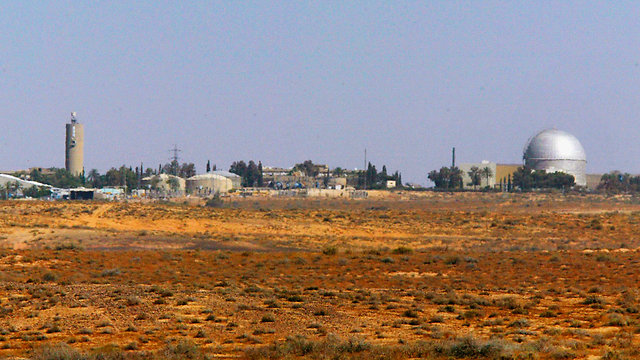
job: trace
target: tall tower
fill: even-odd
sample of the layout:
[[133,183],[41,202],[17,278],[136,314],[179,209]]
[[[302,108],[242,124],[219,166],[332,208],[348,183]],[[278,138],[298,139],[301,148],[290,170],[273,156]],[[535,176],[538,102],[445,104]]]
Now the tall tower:
[[65,167],[67,171],[76,176],[82,175],[84,167],[83,162],[84,129],[82,124],[78,123],[75,112],[71,112],[71,122],[66,125],[65,157]]

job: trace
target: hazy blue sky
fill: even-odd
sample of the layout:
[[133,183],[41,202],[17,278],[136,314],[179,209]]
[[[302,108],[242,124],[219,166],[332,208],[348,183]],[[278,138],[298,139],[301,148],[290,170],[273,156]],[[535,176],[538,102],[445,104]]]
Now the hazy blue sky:
[[490,1],[322,1],[311,2],[71,1],[0,1],[0,169],[19,169],[33,166],[64,167],[64,126],[73,110],[85,125],[85,168],[104,171],[111,166],[141,163],[153,167],[168,161],[174,142],[182,149],[182,159],[193,162],[201,173],[208,158],[225,170],[234,159],[261,159],[264,165],[287,166],[308,159],[335,167],[362,167],[364,147],[372,163],[402,172],[404,180],[426,184],[426,172],[450,162],[450,148],[456,145],[459,162],[487,160],[518,163],[527,138],[544,128],[553,126],[577,135],[587,152],[589,173],[617,170],[640,173],[640,2]]

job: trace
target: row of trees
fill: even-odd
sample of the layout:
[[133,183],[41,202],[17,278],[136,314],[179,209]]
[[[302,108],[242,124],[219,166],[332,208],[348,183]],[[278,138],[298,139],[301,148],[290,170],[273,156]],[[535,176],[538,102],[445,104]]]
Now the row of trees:
[[568,189],[575,185],[575,179],[573,175],[561,172],[556,172],[548,173],[544,171],[534,171],[525,167],[519,167],[513,175],[512,181],[514,186],[524,191],[535,189]]
[[614,171],[604,175],[601,178],[597,190],[602,192],[613,193],[636,193],[640,192],[640,176],[633,176],[627,173],[621,173],[618,171]]
[[[33,169],[29,174],[30,180],[51,185],[58,188],[70,188],[83,186],[85,182],[84,176],[75,176],[65,169],[57,168],[53,168],[45,173],[37,169]],[[19,176],[21,174],[15,174]]]
[[159,167],[158,173],[163,173],[172,175],[184,178],[188,178],[196,175],[196,171],[194,163],[184,163],[180,164],[177,160],[172,160],[171,162]]
[[382,169],[379,173],[376,168],[376,167],[369,162],[366,171],[362,172],[359,176],[358,181],[358,188],[363,189],[382,189],[386,188],[387,181],[392,180],[396,182],[396,188],[402,187],[402,179],[401,174],[397,171],[392,174],[388,174],[387,170],[386,165],[382,165]]
[[49,196],[52,192],[46,187],[40,187],[34,186],[27,188],[22,189],[18,182],[9,182],[4,185],[0,184],[0,200],[4,200],[21,196],[33,198],[39,198]]
[[[562,189],[569,188],[575,185],[575,179],[573,175],[568,174],[561,172],[548,173],[544,171],[534,171],[525,167],[519,167],[513,175],[513,177],[509,176],[508,184],[500,188],[510,191],[515,188],[525,191],[536,189],[550,189],[548,188]],[[428,175],[428,179],[435,183],[435,189],[448,190],[463,189],[463,172],[457,167],[443,167],[439,170],[433,170]],[[487,185],[489,182],[489,178],[493,176],[493,172],[489,167],[481,168],[473,166],[468,173],[471,180],[470,185],[475,187],[481,184],[481,179],[486,178]]]
[[428,175],[428,179],[434,182],[436,188],[439,189],[449,190],[452,189],[461,189],[463,186],[463,174],[461,170],[457,167],[451,166],[453,167],[443,167],[439,170],[432,170]]
[[[176,159],[164,165],[160,164],[156,169],[150,167],[144,168],[142,164],[135,167],[123,165],[118,168],[114,167],[101,174],[96,168],[79,176],[75,176],[64,169],[58,168],[53,168],[42,171],[35,169],[29,173],[29,179],[59,188],[89,187],[96,188],[125,186],[128,190],[142,188],[142,178],[163,174],[167,174],[187,178],[196,175],[195,165],[191,163],[179,163]],[[402,178],[400,172],[389,174],[385,164],[379,172],[374,164],[369,163],[366,171],[352,172],[338,167],[326,174],[338,177],[347,176],[353,176],[356,188],[363,189],[378,189],[385,188],[388,180],[395,180],[397,187],[402,187]],[[265,186],[262,170],[262,163],[251,160],[247,162],[241,160],[232,162],[229,171],[238,175],[242,178],[242,186],[249,187],[260,187]],[[322,166],[314,164],[310,159],[295,165],[291,172],[299,171],[309,177],[317,177],[322,170]],[[216,165],[207,160],[206,168],[207,172],[216,171]],[[330,176],[324,176],[326,186]],[[21,176],[26,174],[15,174]]]
[[262,170],[262,163],[259,161],[257,165],[253,160],[249,160],[248,164],[241,160],[239,161],[234,161],[230,167],[229,172],[239,175],[242,179],[242,186],[247,187],[260,187],[264,186]]
[[[59,168],[52,168],[47,171],[42,171],[38,169],[33,169],[29,174],[29,179],[35,181],[51,185],[57,188],[71,188],[84,186],[87,187],[100,188],[110,186],[126,186],[130,189],[136,189],[141,187],[142,178],[164,173],[186,178],[196,175],[194,163],[184,163],[180,164],[176,160],[163,165],[159,165],[157,170],[152,168],[143,169],[142,165],[134,167],[122,165],[118,168],[113,167],[103,174],[96,169],[92,169],[88,173],[77,176],[72,174],[65,169]],[[19,176],[24,174],[15,174]]]

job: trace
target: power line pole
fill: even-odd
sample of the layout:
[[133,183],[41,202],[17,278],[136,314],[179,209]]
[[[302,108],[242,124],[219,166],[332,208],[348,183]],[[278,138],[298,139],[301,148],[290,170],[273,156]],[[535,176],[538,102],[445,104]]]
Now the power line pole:
[[365,147],[364,152],[364,187],[365,191],[367,187],[367,174],[368,170],[367,163],[367,150]]
[[170,160],[177,162],[178,162],[179,158],[179,157],[178,153],[182,151],[183,150],[178,149],[176,144],[173,145],[175,146],[171,149],[169,151],[173,153],[173,155]]
[[173,155],[170,159],[172,163],[171,165],[175,165],[174,173],[171,175],[175,175],[177,176],[179,165],[179,156],[178,154],[183,150],[178,149],[176,144],[175,143],[173,149],[168,150],[173,153]]

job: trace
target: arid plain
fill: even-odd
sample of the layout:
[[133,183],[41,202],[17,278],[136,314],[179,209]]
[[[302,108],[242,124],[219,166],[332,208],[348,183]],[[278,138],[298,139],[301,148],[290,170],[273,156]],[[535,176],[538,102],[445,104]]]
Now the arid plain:
[[607,197],[598,195],[442,193],[397,193],[363,200],[251,199],[227,201],[215,209],[196,204],[10,201],[0,203],[0,357],[21,358],[238,358],[349,358],[630,359],[640,357],[640,225],[640,199],[632,197]]

